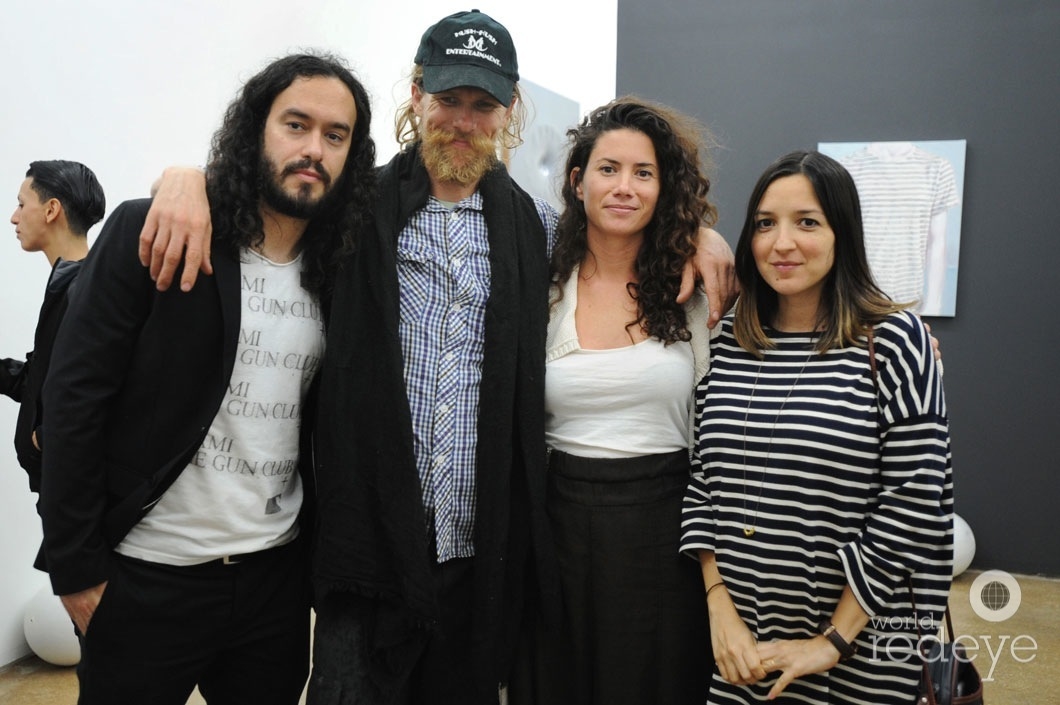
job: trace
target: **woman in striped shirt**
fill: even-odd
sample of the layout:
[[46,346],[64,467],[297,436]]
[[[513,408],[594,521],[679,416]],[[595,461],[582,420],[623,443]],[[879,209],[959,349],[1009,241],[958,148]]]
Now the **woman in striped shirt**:
[[933,637],[947,600],[952,562],[952,480],[947,411],[929,334],[919,319],[885,296],[874,283],[867,265],[857,190],[843,166],[818,152],[795,152],[770,165],[754,189],[735,257],[743,295],[711,346],[711,373],[697,388],[697,443],[694,474],[684,501],[682,550],[701,561],[716,665],[710,703],[751,703],[779,696],[779,701],[822,703],[908,703],[914,701],[920,670],[915,647],[919,632]]

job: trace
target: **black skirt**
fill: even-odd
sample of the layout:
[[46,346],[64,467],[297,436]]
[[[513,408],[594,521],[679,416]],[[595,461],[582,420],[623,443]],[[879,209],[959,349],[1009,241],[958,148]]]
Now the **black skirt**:
[[690,476],[687,451],[625,459],[590,459],[553,451],[550,458],[548,506],[562,584],[563,614],[559,630],[536,626],[529,636],[508,692],[512,705],[644,705],[702,705],[706,700],[713,663],[702,578],[698,563],[678,553],[682,498]]

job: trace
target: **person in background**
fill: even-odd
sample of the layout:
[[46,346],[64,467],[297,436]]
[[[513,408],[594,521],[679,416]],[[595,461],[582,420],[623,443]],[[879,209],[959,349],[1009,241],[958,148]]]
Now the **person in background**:
[[196,684],[207,702],[296,705],[308,674],[310,599],[307,556],[314,522],[309,438],[312,430],[311,395],[324,351],[324,310],[335,268],[363,224],[369,205],[375,155],[367,93],[342,60],[326,54],[294,54],[274,61],[244,84],[213,140],[206,176],[213,226],[214,274],[191,293],[159,292],[138,259],[138,239],[151,201],[126,201],[111,215],[88,257],[55,344],[52,367],[44,386],[45,436],[40,506],[44,532],[44,566],[80,636],[83,654],[78,667],[81,705],[135,703],[184,705]]
[[553,283],[546,353],[545,400],[546,439],[550,450],[547,504],[559,565],[563,610],[559,629],[537,629],[527,681],[513,680],[511,702],[586,705],[642,704],[699,705],[705,701],[709,685],[710,640],[699,570],[679,553],[681,501],[690,475],[690,438],[694,388],[709,364],[708,302],[701,292],[683,306],[676,301],[684,266],[695,248],[699,229],[715,222],[715,210],[707,199],[710,184],[701,167],[701,132],[691,120],[666,107],[628,96],[594,110],[571,131],[564,200],[551,267]]
[[32,161],[19,189],[16,208],[10,219],[22,247],[26,252],[43,252],[52,268],[46,287],[34,337],[34,348],[23,361],[9,358],[0,361],[0,392],[21,404],[15,427],[14,444],[19,463],[27,473],[30,489],[39,493],[40,485],[42,429],[43,416],[41,392],[48,369],[55,337],[67,307],[69,289],[76,279],[88,250],[87,231],[103,218],[106,208],[104,192],[94,173],[85,164],[64,160]]
[[817,152],[794,152],[771,164],[754,187],[735,256],[742,293],[734,314],[723,319],[720,335],[712,341],[710,374],[697,388],[696,469],[684,501],[682,550],[701,562],[716,666],[709,703],[797,702],[886,704],[914,702],[921,669],[916,651],[917,627],[934,634],[948,599],[952,556],[952,475],[948,418],[939,369],[925,325],[902,304],[891,301],[875,286],[867,264],[857,190],[849,174],[836,161]]

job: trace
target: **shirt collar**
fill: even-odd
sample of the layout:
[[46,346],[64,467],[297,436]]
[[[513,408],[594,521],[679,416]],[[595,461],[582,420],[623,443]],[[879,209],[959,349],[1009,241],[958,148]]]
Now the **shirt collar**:
[[[465,209],[479,211],[483,211],[483,200],[480,192],[476,190],[474,193],[458,202],[453,210],[460,210]],[[426,209],[430,212],[448,211],[449,209],[438,199],[432,195],[428,199]]]

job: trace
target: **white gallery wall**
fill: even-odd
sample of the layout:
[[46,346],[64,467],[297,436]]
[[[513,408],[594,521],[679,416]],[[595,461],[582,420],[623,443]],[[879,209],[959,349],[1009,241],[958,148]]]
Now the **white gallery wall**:
[[[397,151],[393,136],[393,107],[407,96],[407,76],[419,38],[428,25],[445,15],[473,6],[449,1],[408,0],[398,3],[322,0],[297,4],[266,0],[39,0],[6,4],[0,28],[0,81],[4,96],[0,119],[0,202],[5,221],[16,205],[16,194],[30,160],[63,158],[81,161],[94,170],[106,192],[109,213],[122,200],[144,196],[165,164],[202,164],[224,109],[242,82],[271,59],[304,48],[326,49],[345,56],[373,96],[373,131],[381,162]],[[572,3],[561,0],[538,0],[532,3],[477,4],[509,28],[518,48],[522,77],[579,103],[583,112],[614,97],[617,0]],[[0,398],[0,667],[29,652],[22,635],[23,608],[48,581],[30,566],[40,540],[40,526],[22,469],[17,464],[10,440],[18,406]],[[43,255],[23,253],[10,224],[0,226],[0,357],[19,357],[29,350],[49,267]]]

